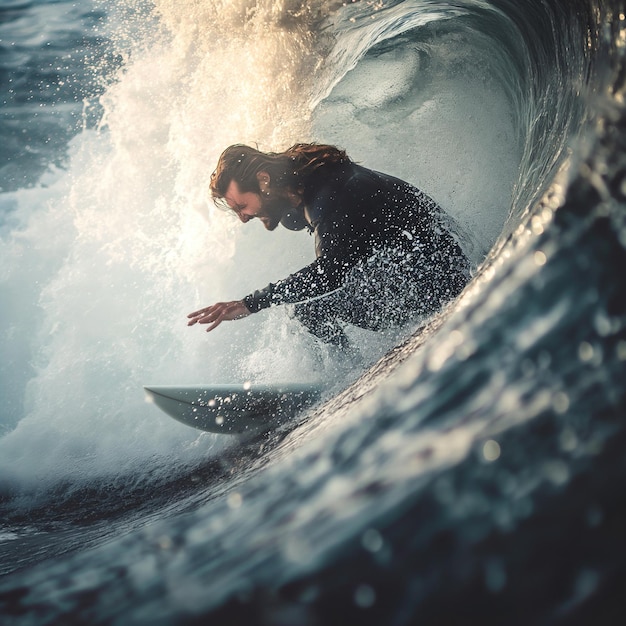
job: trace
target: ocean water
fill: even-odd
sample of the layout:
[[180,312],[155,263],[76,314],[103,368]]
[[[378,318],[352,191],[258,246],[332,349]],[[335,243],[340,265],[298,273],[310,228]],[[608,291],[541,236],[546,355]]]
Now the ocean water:
[[[0,10],[0,624],[45,624],[617,624],[626,612],[625,382],[626,378],[626,144],[625,85],[626,9],[620,0],[293,1],[209,0],[5,0]],[[208,177],[222,148],[236,141],[274,150],[307,140],[337,143],[362,164],[410,180],[435,198],[458,221],[475,272],[462,296],[439,314],[393,332],[349,331],[365,360],[356,364],[317,344],[280,307],[206,333],[186,326],[185,313],[216,300],[237,298],[304,265],[314,254],[306,233],[265,232],[260,224],[242,225],[207,201]],[[321,404],[267,435],[239,438],[200,433],[170,419],[144,400],[142,385],[241,382],[319,382],[327,388]]]

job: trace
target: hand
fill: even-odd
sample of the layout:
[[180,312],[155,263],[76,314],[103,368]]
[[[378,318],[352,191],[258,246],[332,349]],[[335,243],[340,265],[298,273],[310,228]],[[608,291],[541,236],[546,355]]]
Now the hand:
[[221,324],[222,321],[226,321],[240,319],[252,314],[241,299],[240,301],[220,302],[192,313],[187,316],[189,318],[188,327],[197,323],[204,324],[209,324],[207,332],[211,331]]

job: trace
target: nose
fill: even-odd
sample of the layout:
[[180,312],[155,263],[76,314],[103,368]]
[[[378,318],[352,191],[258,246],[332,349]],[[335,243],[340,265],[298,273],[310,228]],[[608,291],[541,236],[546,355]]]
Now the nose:
[[241,212],[237,213],[237,214],[241,222],[246,223],[252,219],[254,217]]

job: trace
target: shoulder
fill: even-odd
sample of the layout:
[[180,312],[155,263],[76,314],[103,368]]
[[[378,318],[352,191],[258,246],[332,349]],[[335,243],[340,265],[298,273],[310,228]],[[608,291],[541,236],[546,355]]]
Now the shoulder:
[[311,175],[306,188],[304,197],[307,207],[324,207],[341,202],[354,195],[357,190],[368,187],[374,182],[371,175],[376,173],[357,164],[350,162],[350,163],[331,166],[319,169]]
[[310,225],[305,215],[304,208],[300,206],[293,209],[284,214],[281,220],[281,225],[289,230],[296,231],[302,230]]

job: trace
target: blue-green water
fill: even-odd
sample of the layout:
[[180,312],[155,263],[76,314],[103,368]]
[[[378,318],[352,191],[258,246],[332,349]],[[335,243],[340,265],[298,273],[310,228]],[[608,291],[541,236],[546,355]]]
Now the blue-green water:
[[[159,2],[7,2],[0,9],[0,181],[1,291],[0,615],[6,624],[131,623],[388,624],[614,624],[624,610],[624,387],[626,358],[625,245],[623,7],[620,2],[479,0],[331,3]],[[433,196],[463,227],[476,272],[470,286],[443,314],[387,335],[350,331],[366,362],[357,366],[314,344],[280,308],[205,334],[186,328],[184,314],[212,300],[236,298],[309,262],[313,247],[306,235],[241,227],[206,201],[207,177],[222,147],[239,140],[278,150],[300,139],[340,143],[357,161],[412,181]],[[241,381],[318,381],[329,384],[326,402],[270,435],[249,439],[222,438],[183,427],[144,402],[141,385]]]

